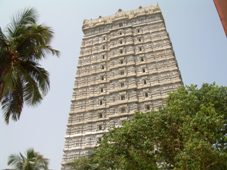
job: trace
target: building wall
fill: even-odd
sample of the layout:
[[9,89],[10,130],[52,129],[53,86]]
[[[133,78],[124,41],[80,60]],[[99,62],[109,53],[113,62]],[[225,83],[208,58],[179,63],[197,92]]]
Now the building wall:
[[126,12],[119,10],[115,15],[91,20],[85,20],[83,26],[84,37],[82,42],[73,95],[72,99],[71,110],[69,114],[62,165],[62,169],[67,169],[67,164],[80,156],[89,155],[103,135],[111,128],[121,126],[122,122],[131,118],[135,112],[146,112],[157,109],[162,106],[169,93],[182,85],[182,81],[169,36],[166,29],[162,14],[158,6],[149,6]]
[[222,24],[223,26],[223,28],[225,32],[225,33],[227,37],[227,1],[225,0],[214,0],[214,3],[216,7],[218,13]]

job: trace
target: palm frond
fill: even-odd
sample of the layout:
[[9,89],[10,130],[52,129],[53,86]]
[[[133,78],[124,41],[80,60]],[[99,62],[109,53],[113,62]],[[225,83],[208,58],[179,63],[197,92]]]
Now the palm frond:
[[54,32],[53,32],[52,28],[49,27],[44,25],[37,25],[36,28],[37,33],[38,33],[43,36],[42,37],[43,43],[41,44],[49,44],[53,37]]
[[26,158],[25,157],[22,153],[19,153],[21,160],[24,162]]
[[23,92],[24,101],[29,105],[34,105],[40,102],[42,98],[42,96],[46,94],[48,92],[49,88],[49,77],[48,72],[44,69],[40,67],[39,67],[38,63],[36,63],[31,61],[21,62],[21,69],[20,67],[21,72],[21,76],[23,79]]
[[48,72],[37,63],[32,61],[27,61],[22,63],[21,64],[21,65],[23,69],[24,74],[29,74],[30,77],[38,84],[38,88],[39,88],[42,94],[42,95],[46,95],[47,91],[48,92],[50,84],[49,81],[49,76]]
[[30,26],[25,28],[21,32],[21,36],[15,37],[14,41],[16,45],[17,49],[16,49],[20,55],[23,59],[38,60],[39,60],[45,57],[46,53],[47,53],[51,52],[54,55],[59,55],[59,51],[52,48],[50,45],[51,40],[53,36],[53,31],[49,27],[41,25],[36,25],[34,24]]
[[32,149],[29,149],[26,154],[27,155],[27,159],[31,161],[30,162],[34,163],[33,164],[33,169],[36,170],[48,170],[48,159],[44,158],[40,153],[36,152]]
[[1,26],[0,28],[0,101],[1,101],[3,94],[3,88],[4,86],[2,78],[5,68],[6,61],[4,60],[6,60],[5,53],[6,55],[7,39],[6,37],[2,31]]
[[19,13],[18,14],[17,16],[13,18],[11,23],[8,27],[7,30],[10,37],[14,37],[19,35],[20,33],[20,29],[30,24],[35,24],[37,21],[37,14],[36,10],[32,8],[27,8],[29,9],[25,9],[23,12]]
[[44,158],[41,154],[35,151],[31,148],[26,151],[25,155],[19,153],[19,155],[14,154],[9,156],[8,161],[8,165],[12,166],[16,170],[48,170],[48,159]]
[[0,76],[3,71],[4,65],[2,64],[5,64],[6,58],[6,56],[8,45],[9,42],[8,42],[7,38],[2,31],[0,27]]
[[14,121],[17,121],[20,117],[21,112],[23,107],[23,91],[22,84],[19,80],[16,85],[16,89],[15,87],[14,90],[3,97],[1,105],[2,105],[3,113],[5,120],[5,121],[8,125],[9,122],[9,118],[11,117]]
[[22,25],[31,24],[35,24],[37,21],[38,16],[37,11],[33,8],[27,8],[26,10],[25,8],[23,12],[19,14],[18,20],[16,20],[17,25]]
[[49,88],[49,74],[44,68],[40,67],[39,63],[41,59],[45,58],[48,53],[58,56],[60,53],[57,49],[52,48],[50,44],[54,34],[51,28],[47,26],[37,24],[37,15],[36,11],[32,8],[26,9],[21,13],[14,17],[10,25],[8,25],[7,31],[8,35],[4,35],[0,27],[0,99],[1,105],[3,110],[6,123],[8,123],[10,118],[14,120],[18,120],[20,116],[24,102],[29,105],[35,105],[41,101],[44,95],[48,92]]
[[26,153],[26,158],[29,160],[34,159],[32,158],[36,157],[36,153],[33,148],[31,148],[27,150]]
[[2,31],[1,26],[0,29],[0,51],[2,51],[5,46],[6,48],[7,44],[7,38]]
[[26,78],[25,76],[26,82],[24,82],[23,94],[24,100],[28,105],[35,105],[39,103],[42,99],[42,96],[36,83],[30,76],[26,76]]
[[24,162],[19,155],[15,155],[13,154],[9,156],[7,164],[10,166],[12,166],[16,168],[17,170],[21,170],[23,167],[23,162]]
[[51,46],[47,45],[41,48],[43,48],[43,52],[44,51],[47,53],[51,53],[53,55],[60,56],[60,51],[57,50],[52,48]]
[[14,165],[18,162],[21,161],[20,157],[17,155],[10,155],[8,159],[8,163],[6,164],[10,165]]
[[1,80],[4,85],[4,87],[2,91],[2,94],[3,96],[8,94],[11,91],[12,92],[19,80],[19,72],[18,68],[14,65],[13,65],[10,63],[6,63],[4,66],[4,71],[2,75],[1,76]]

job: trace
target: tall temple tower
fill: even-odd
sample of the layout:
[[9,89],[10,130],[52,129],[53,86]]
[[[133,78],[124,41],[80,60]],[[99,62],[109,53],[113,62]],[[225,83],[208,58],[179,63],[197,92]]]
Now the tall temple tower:
[[146,112],[157,109],[164,104],[169,92],[173,91],[182,85],[182,81],[177,63],[170,39],[166,29],[162,14],[158,5],[143,7],[129,11],[118,10],[115,15],[88,20],[84,20],[83,27],[84,36],[82,42],[72,100],[67,127],[62,165],[62,170],[67,170],[71,168],[67,165],[75,159],[81,156],[89,155],[100,139],[110,128],[121,126],[122,122],[127,120],[136,112]]

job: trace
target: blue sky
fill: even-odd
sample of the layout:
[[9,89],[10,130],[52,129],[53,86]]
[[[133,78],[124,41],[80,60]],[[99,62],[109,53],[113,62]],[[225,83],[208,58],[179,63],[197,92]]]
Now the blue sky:
[[[120,7],[123,10],[127,10],[149,5],[159,3],[164,16],[167,28],[171,39],[183,80],[185,85],[192,84],[196,84],[200,85],[205,82],[215,82],[219,85],[227,86],[227,39],[225,35],[215,7],[212,0],[183,0],[185,1],[173,0],[169,1],[165,0],[92,0],[48,0],[22,0],[18,1],[12,0],[0,0],[0,27],[3,28],[9,23],[11,18],[19,11],[25,8],[34,7],[39,12],[39,22],[52,27],[55,33],[52,46],[60,50],[62,54],[60,58],[48,56],[47,60],[43,61],[43,66],[50,72],[51,89],[41,104],[33,108],[27,107],[24,108],[20,121],[16,122],[10,122],[9,126],[3,122],[3,118],[0,118],[0,170],[7,167],[7,159],[10,154],[15,153],[22,152],[32,147],[50,160],[50,169],[56,170],[60,169],[60,164],[63,152],[64,138],[75,76],[81,41],[83,34],[81,30],[83,19],[97,18],[99,16],[113,15]],[[1,109],[0,114],[2,115]]]

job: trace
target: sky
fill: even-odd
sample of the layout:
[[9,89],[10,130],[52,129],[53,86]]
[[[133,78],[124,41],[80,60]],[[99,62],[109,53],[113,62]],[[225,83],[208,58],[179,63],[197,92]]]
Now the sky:
[[165,21],[173,46],[183,80],[185,85],[194,84],[200,85],[205,82],[210,83],[215,82],[219,85],[227,86],[227,37],[226,37],[216,10],[212,0],[186,0],[182,1],[178,0],[111,0],[30,0],[0,0],[0,26],[3,30],[14,16],[20,11],[26,8],[35,8],[39,14],[39,23],[48,25],[54,30],[55,34],[51,46],[61,51],[61,57],[57,57],[48,55],[46,60],[42,61],[42,66],[49,70],[51,87],[49,92],[41,103],[35,107],[24,107],[20,120],[16,122],[10,121],[9,126],[4,123],[1,109],[0,113],[0,170],[7,168],[7,159],[10,154],[24,153],[29,148],[33,148],[49,159],[49,168],[55,170],[59,170],[63,153],[64,141],[68,116],[76,73],[76,69],[80,50],[80,46],[83,35],[82,28],[83,19],[88,19],[111,15],[115,13],[120,8],[124,10],[136,9],[140,6],[146,6],[158,3],[162,11]]

